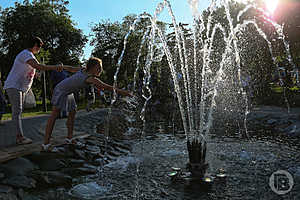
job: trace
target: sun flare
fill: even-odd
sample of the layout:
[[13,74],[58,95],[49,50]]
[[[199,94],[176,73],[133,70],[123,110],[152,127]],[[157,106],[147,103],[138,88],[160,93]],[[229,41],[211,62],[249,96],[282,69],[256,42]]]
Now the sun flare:
[[279,0],[265,0],[265,4],[266,8],[270,14],[273,14],[275,11],[278,5]]

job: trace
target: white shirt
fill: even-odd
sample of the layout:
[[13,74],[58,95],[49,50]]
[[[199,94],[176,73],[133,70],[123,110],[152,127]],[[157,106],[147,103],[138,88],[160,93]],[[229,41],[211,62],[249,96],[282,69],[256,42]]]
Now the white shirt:
[[30,88],[31,88],[35,74],[36,69],[30,66],[30,65],[26,63],[28,60],[32,59],[36,60],[36,58],[33,53],[26,49],[25,49],[16,56],[13,66],[6,80],[4,85],[4,89],[15,88],[15,89],[23,91],[23,92],[27,93]]

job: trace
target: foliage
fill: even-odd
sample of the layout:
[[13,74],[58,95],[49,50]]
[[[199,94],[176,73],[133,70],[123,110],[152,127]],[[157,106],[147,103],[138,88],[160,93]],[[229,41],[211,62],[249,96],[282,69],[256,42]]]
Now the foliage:
[[83,52],[83,48],[87,40],[80,29],[75,28],[75,23],[72,21],[67,9],[68,1],[62,0],[35,0],[31,2],[28,0],[24,0],[22,3],[16,2],[14,6],[2,10],[0,19],[1,51],[4,55],[4,59],[0,63],[5,75],[9,72],[15,57],[20,51],[27,47],[26,43],[31,36],[38,36],[42,38],[45,44],[43,47],[50,54],[49,61],[51,63],[57,63],[61,61],[68,64],[77,64],[80,62],[80,58]]
[[[67,6],[69,2],[65,0],[24,0],[22,3],[16,2],[14,6],[1,10],[0,23],[0,34],[1,38],[0,43],[0,67],[2,74],[2,80],[5,80],[7,75],[11,68],[17,54],[25,48],[27,48],[27,42],[30,37],[35,36],[39,36],[44,41],[44,45],[39,55],[36,56],[39,61],[45,64],[51,63],[56,64],[60,62],[71,65],[78,65],[83,52],[83,48],[87,41],[87,37],[83,35],[82,30],[76,28],[68,12]],[[40,96],[42,87],[41,80],[35,80],[33,86],[34,92],[37,97]],[[50,84],[47,79],[48,92]],[[47,75],[50,72],[46,72]]]

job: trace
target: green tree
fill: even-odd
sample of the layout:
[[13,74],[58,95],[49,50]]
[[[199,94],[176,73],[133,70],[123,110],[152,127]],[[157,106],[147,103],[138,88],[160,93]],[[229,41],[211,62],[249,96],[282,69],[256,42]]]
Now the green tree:
[[35,0],[31,2],[27,0],[25,0],[21,3],[16,2],[14,6],[2,10],[0,20],[1,42],[0,46],[5,58],[1,62],[1,68],[4,69],[5,75],[9,71],[13,63],[15,57],[20,51],[26,47],[27,41],[32,35],[41,37],[45,43],[43,48],[50,53],[49,63],[56,63],[60,61],[69,64],[78,64],[83,53],[83,48],[88,39],[84,36],[81,30],[76,28],[74,22],[72,21],[67,9],[68,1],[62,0]]
[[[102,21],[100,22],[92,28],[93,36],[91,43],[95,47],[93,51],[92,55],[101,58],[103,61],[104,69],[105,73],[104,74],[103,79],[109,83],[113,84],[113,77],[115,73],[118,60],[123,50],[124,46],[124,39],[126,35],[129,31],[131,26],[137,18],[137,15],[128,15],[124,17],[122,22],[118,22]],[[134,31],[129,35],[127,44],[124,56],[121,64],[120,71],[118,78],[119,87],[125,87],[128,83],[133,82],[139,50],[141,46],[143,36],[147,32],[147,28],[151,25],[150,20],[146,18],[141,18],[141,20],[137,23]],[[142,48],[142,54],[140,58],[141,63],[145,62],[147,50],[147,42]],[[163,23],[159,23],[163,30],[165,25]]]

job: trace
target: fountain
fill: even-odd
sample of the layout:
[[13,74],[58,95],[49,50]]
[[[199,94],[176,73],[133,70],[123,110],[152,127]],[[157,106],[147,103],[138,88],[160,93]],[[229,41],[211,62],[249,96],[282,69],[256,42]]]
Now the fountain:
[[[125,38],[123,51],[118,63],[118,68],[115,77],[115,82],[119,70],[126,46],[128,35],[134,30],[139,19],[146,18],[151,21],[151,26],[145,31],[137,60],[136,74],[141,66],[140,55],[145,44],[148,50],[143,69],[144,74],[142,91],[145,102],[140,115],[144,125],[142,129],[142,138],[144,134],[146,121],[145,114],[147,105],[152,96],[150,87],[151,77],[151,66],[154,61],[154,52],[155,48],[160,48],[166,57],[170,69],[179,107],[184,131],[186,135],[189,158],[187,165],[187,169],[191,174],[189,178],[197,179],[209,183],[213,180],[206,176],[209,165],[207,159],[207,153],[209,148],[208,144],[213,123],[214,115],[218,109],[225,113],[225,118],[229,116],[226,112],[235,117],[231,119],[238,121],[243,116],[242,125],[238,124],[239,127],[244,127],[245,136],[248,137],[247,124],[247,117],[249,113],[249,103],[246,89],[243,85],[243,76],[244,70],[242,66],[241,50],[238,37],[248,26],[254,27],[258,34],[264,39],[268,46],[273,63],[276,65],[276,61],[270,40],[266,33],[259,27],[255,19],[251,19],[241,20],[242,16],[251,9],[255,9],[261,12],[261,16],[274,28],[279,39],[282,40],[288,60],[296,71],[296,67],[291,56],[289,45],[283,33],[283,27],[277,24],[265,16],[268,16],[263,9],[258,8],[253,4],[246,5],[234,18],[230,12],[230,1],[226,0],[212,0],[208,10],[208,16],[204,17],[198,10],[198,0],[188,0],[193,12],[194,23],[191,35],[185,35],[184,29],[183,25],[177,23],[174,13],[173,13],[169,0],[165,0],[158,4],[156,11],[153,16],[146,14],[142,14],[133,24]],[[159,16],[164,9],[168,10],[172,20],[172,25],[176,42],[174,46],[170,46],[166,35],[157,24]],[[223,7],[225,20],[227,25],[218,22],[214,22],[214,15],[218,7]],[[182,175],[182,170],[175,167],[170,175],[173,178]],[[221,34],[223,37],[219,44],[214,44]],[[221,173],[218,177],[225,177],[225,173]],[[134,83],[134,89],[136,86],[136,79]],[[219,45],[224,48],[216,48]],[[230,106],[235,103],[237,106]]]

